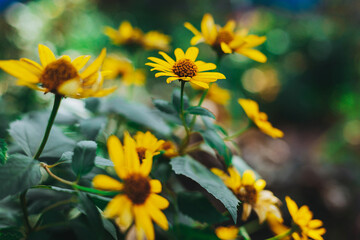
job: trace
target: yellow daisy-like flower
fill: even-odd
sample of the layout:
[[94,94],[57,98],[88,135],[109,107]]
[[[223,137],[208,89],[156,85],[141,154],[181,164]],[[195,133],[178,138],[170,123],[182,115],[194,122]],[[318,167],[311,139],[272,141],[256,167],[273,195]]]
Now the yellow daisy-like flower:
[[109,72],[109,74],[107,74],[106,78],[111,79],[113,79],[119,76],[121,77],[125,85],[129,86],[130,85],[142,86],[145,84],[146,78],[144,71],[139,69],[135,70],[133,65],[132,64],[128,59],[115,56],[108,56],[104,61],[103,68],[101,68],[105,71]]
[[216,69],[216,65],[212,63],[206,63],[202,61],[196,61],[199,51],[199,49],[195,47],[191,47],[187,49],[186,53],[180,48],[175,49],[174,53],[176,58],[176,62],[164,52],[158,52],[167,61],[154,57],[147,58],[153,62],[145,64],[152,67],[151,71],[156,70],[161,72],[155,74],[155,77],[163,76],[167,76],[167,83],[177,80],[187,81],[192,83],[203,88],[209,88],[209,83],[217,81],[219,79],[225,79],[225,76],[223,74],[216,72],[207,72],[207,71]]
[[65,55],[57,59],[51,50],[46,46],[39,44],[38,48],[41,65],[36,62],[26,58],[22,58],[19,60],[4,60],[0,61],[0,66],[4,71],[17,78],[18,78],[17,85],[23,85],[46,93],[50,92],[68,97],[76,98],[101,97],[110,94],[116,89],[115,87],[104,89],[102,88],[104,79],[103,74],[100,70],[106,54],[106,49],[102,50],[100,55],[86,68],[81,73],[80,71],[86,64],[90,58],[90,56],[81,56],[71,61],[70,57]]
[[265,55],[259,51],[252,48],[260,45],[266,41],[266,37],[264,36],[248,35],[248,30],[242,29],[235,31],[236,23],[232,20],[228,21],[224,27],[219,27],[221,26],[215,24],[214,20],[211,14],[204,14],[201,24],[201,32],[196,29],[191,23],[187,22],[183,25],[188,29],[195,35],[191,40],[191,44],[195,45],[199,43],[204,42],[212,46],[217,52],[229,54],[235,52],[243,55],[256,61],[264,63],[268,60]]
[[268,123],[268,118],[267,114],[259,111],[259,106],[255,101],[248,99],[238,99],[238,103],[241,105],[244,110],[246,114],[257,126],[262,132],[274,138],[280,138],[284,136],[284,133],[280,130],[276,128],[275,129],[269,121]]
[[138,131],[134,137],[134,138],[136,142],[136,150],[139,157],[140,161],[146,156],[146,152],[148,152],[152,155],[156,155],[160,154],[159,150],[160,150],[162,146],[165,142],[164,140],[158,140],[152,133],[148,131],[145,133]]
[[167,35],[157,31],[149,31],[149,32],[145,34],[142,40],[145,49],[151,50],[155,49],[159,50],[168,51],[170,48],[169,44],[171,40],[171,38]]
[[93,178],[93,186],[98,189],[110,191],[117,191],[121,192],[111,200],[104,210],[104,216],[108,218],[114,218],[120,229],[125,230],[129,228],[131,224],[135,221],[136,230],[138,239],[145,233],[148,240],[152,240],[155,238],[153,221],[159,225],[164,230],[168,230],[168,222],[166,217],[161,210],[168,208],[169,201],[157,194],[161,192],[162,188],[160,181],[149,178],[152,166],[152,153],[146,152],[145,158],[140,162],[136,149],[136,144],[129,134],[125,133],[123,146],[118,138],[114,136],[110,136],[107,142],[108,149],[111,160],[113,161],[115,170],[122,182],[106,175],[98,175]]
[[215,233],[218,238],[222,240],[233,240],[237,238],[239,230],[239,228],[235,226],[230,226],[226,227],[222,226],[221,227],[217,227],[215,230]]
[[104,31],[105,35],[106,35],[112,40],[113,44],[117,45],[132,44],[141,44],[143,35],[143,33],[140,29],[136,28],[133,27],[130,22],[126,21],[123,21],[119,26],[118,30],[107,26]]
[[[268,225],[271,230],[271,231],[277,235],[283,234],[289,231],[291,229],[283,224],[283,219],[279,219],[273,214],[271,213],[267,215],[266,221]],[[283,237],[282,240],[289,240],[290,238],[290,236],[285,236],[287,237]]]
[[308,238],[316,240],[323,240],[322,235],[326,232],[325,228],[320,228],[323,226],[323,222],[317,219],[313,219],[313,213],[309,209],[309,207],[305,205],[299,208],[297,205],[290,197],[286,196],[285,201],[286,199],[287,206],[294,223],[297,227],[296,232],[292,233],[292,237],[296,240],[308,240]]
[[250,214],[252,209],[255,211],[259,218],[259,222],[261,223],[265,220],[268,213],[272,213],[278,217],[282,219],[280,211],[277,205],[280,204],[280,200],[274,196],[272,192],[268,190],[264,190],[266,184],[265,180],[261,179],[256,180],[255,173],[251,170],[246,170],[241,177],[237,170],[233,167],[229,167],[228,170],[229,175],[221,170],[214,168],[210,170],[222,179],[224,183],[237,197],[241,201],[243,205],[242,220],[246,221]]

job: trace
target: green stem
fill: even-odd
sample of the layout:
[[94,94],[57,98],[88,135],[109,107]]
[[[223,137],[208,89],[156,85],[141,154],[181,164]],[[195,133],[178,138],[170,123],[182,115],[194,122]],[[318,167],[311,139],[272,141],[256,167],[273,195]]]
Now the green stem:
[[58,110],[63,96],[61,95],[56,94],[55,97],[53,108],[49,118],[47,126],[42,141],[38,150],[34,157],[34,159],[38,159],[44,148],[48,139],[53,124]]
[[278,235],[271,238],[265,239],[268,240],[280,240],[288,236],[293,233],[293,229],[289,229],[289,230],[283,233]]
[[242,129],[241,129],[232,135],[224,138],[223,140],[226,141],[228,141],[233,139],[241,135],[249,129],[249,125],[247,125],[247,126]]
[[183,99],[184,97],[184,93],[185,81],[181,81],[181,88],[180,105],[180,117],[182,121],[182,123],[185,129],[186,133],[186,135],[183,141],[182,142],[179,152],[181,156],[187,146],[189,142],[190,136],[190,131],[187,125],[186,120],[184,113],[184,103]]
[[20,196],[20,200],[23,213],[24,223],[25,221],[26,232],[29,233],[30,233],[32,229],[29,222],[28,217],[27,204],[26,200],[26,196],[27,190],[26,190],[22,192]]

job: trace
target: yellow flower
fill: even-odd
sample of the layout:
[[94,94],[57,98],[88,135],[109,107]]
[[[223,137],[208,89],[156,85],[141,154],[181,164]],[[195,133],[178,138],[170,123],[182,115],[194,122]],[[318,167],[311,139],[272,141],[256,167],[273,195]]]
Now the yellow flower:
[[228,21],[224,27],[219,27],[221,26],[215,24],[214,20],[211,14],[204,14],[201,24],[201,32],[196,29],[193,25],[187,22],[183,25],[192,32],[195,36],[191,40],[191,44],[195,45],[201,42],[204,42],[212,46],[217,52],[222,53],[227,53],[227,54],[235,52],[241,54],[254,60],[263,63],[267,61],[267,59],[265,55],[259,51],[252,48],[260,45],[266,41],[266,37],[264,36],[248,35],[247,30],[242,29],[235,31],[235,21],[232,20]]
[[255,101],[248,99],[238,99],[239,104],[241,105],[244,110],[246,114],[257,126],[262,132],[274,138],[280,138],[284,135],[282,131],[278,129],[273,127],[269,121],[268,123],[268,118],[267,114],[259,111],[259,106]]
[[206,97],[214,102],[219,104],[222,105],[226,105],[228,104],[231,97],[230,91],[226,89],[224,89],[220,87],[215,83],[211,85],[207,94]]
[[140,161],[146,156],[146,152],[148,152],[152,155],[156,155],[160,154],[159,150],[160,150],[165,141],[163,140],[158,140],[152,133],[148,131],[145,133],[138,131],[134,137],[136,142],[136,150],[139,157]]
[[287,206],[294,223],[297,227],[296,232],[292,233],[292,237],[296,240],[306,240],[309,238],[316,240],[323,240],[322,235],[326,232],[325,228],[319,228],[323,226],[322,221],[317,219],[313,219],[313,214],[306,205],[303,206],[299,209],[297,205],[290,197],[286,196],[285,201],[286,199]]
[[171,39],[169,36],[157,31],[150,31],[144,35],[143,40],[143,44],[145,48],[146,49],[150,50],[155,49],[159,50],[168,51],[170,47],[169,46],[170,41]]
[[203,88],[209,88],[209,83],[214,82],[219,79],[225,79],[225,76],[223,74],[216,72],[205,72],[207,71],[216,69],[216,65],[212,63],[206,63],[202,61],[195,61],[199,53],[199,49],[195,47],[191,47],[187,49],[186,53],[180,48],[175,49],[174,54],[175,52],[176,61],[175,61],[165,53],[160,51],[159,54],[163,56],[166,61],[158,58],[152,57],[147,58],[153,62],[145,64],[153,67],[150,71],[156,70],[161,72],[155,74],[155,77],[163,76],[167,76],[167,83],[177,80],[188,81],[194,84]]
[[86,68],[82,72],[78,72],[86,65],[91,56],[81,56],[71,61],[70,57],[65,55],[57,59],[51,50],[46,46],[39,44],[38,48],[41,65],[27,58],[22,58],[19,60],[6,60],[0,61],[0,67],[6,72],[18,78],[17,84],[29,87],[46,93],[50,92],[68,97],[76,98],[101,97],[110,94],[116,89],[115,87],[104,89],[102,88],[104,79],[103,74],[100,70],[106,54],[106,49],[102,50],[100,55]]
[[[273,214],[271,213],[269,214],[268,214],[266,219],[270,229],[271,229],[271,231],[277,235],[279,235],[289,231],[291,229],[283,224],[283,219],[280,219]],[[283,240],[288,240],[291,238],[288,236],[283,238],[281,239]]]
[[215,230],[215,232],[218,238],[222,240],[232,240],[237,238],[239,230],[239,228],[235,226],[230,226],[226,227],[220,226],[222,227],[217,227]]
[[164,156],[169,157],[167,158],[171,158],[179,155],[178,152],[176,145],[171,141],[165,141],[161,147],[160,150],[164,150],[165,151]]
[[113,44],[117,45],[132,44],[141,44],[143,34],[141,30],[137,28],[133,28],[129,21],[123,21],[117,30],[113,28],[107,26],[104,31],[105,35],[106,35],[112,40]]
[[109,72],[109,74],[105,77],[112,80],[118,76],[121,76],[123,81],[125,85],[129,86],[130,85],[143,86],[145,83],[146,78],[145,75],[144,71],[139,69],[135,70],[133,65],[132,64],[128,59],[124,58],[120,58],[116,56],[110,56],[105,59],[104,62],[102,70]]
[[268,190],[264,190],[266,184],[265,180],[261,179],[256,180],[255,173],[251,170],[246,170],[241,177],[237,170],[233,167],[228,168],[229,175],[221,170],[214,168],[210,170],[222,179],[224,183],[237,197],[241,201],[243,205],[242,220],[246,221],[250,214],[252,209],[255,211],[259,218],[259,222],[261,223],[265,220],[268,213],[273,213],[279,218],[281,218],[281,214],[279,209],[277,205],[280,203],[280,200],[274,196],[272,192]]
[[140,162],[136,149],[136,144],[129,134],[125,133],[123,146],[118,138],[114,136],[109,137],[107,144],[110,157],[114,164],[115,171],[122,182],[106,175],[98,175],[93,178],[93,185],[95,188],[109,191],[122,191],[111,200],[104,210],[104,216],[108,218],[113,218],[121,230],[127,230],[134,220],[138,239],[145,233],[148,240],[154,240],[154,227],[152,221],[156,223],[164,230],[168,230],[168,222],[166,217],[161,210],[168,208],[169,201],[157,194],[161,192],[162,188],[160,181],[149,178],[152,166],[152,153],[146,152],[145,158]]

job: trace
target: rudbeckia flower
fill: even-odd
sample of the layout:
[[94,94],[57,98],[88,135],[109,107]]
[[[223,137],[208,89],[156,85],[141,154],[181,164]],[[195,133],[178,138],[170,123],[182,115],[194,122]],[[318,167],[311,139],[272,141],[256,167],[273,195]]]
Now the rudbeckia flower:
[[229,174],[226,173],[219,169],[214,168],[210,170],[222,179],[224,183],[235,195],[242,202],[243,206],[242,219],[243,221],[247,220],[250,214],[252,209],[255,211],[259,218],[259,222],[261,223],[265,220],[268,213],[272,213],[278,217],[282,219],[280,211],[277,205],[280,203],[280,200],[274,196],[272,192],[268,190],[264,190],[266,184],[265,180],[261,179],[256,180],[255,173],[251,170],[246,170],[241,177],[237,170],[233,166],[228,169]]
[[282,131],[278,129],[273,127],[269,121],[268,123],[268,118],[267,114],[259,111],[259,106],[255,101],[248,99],[238,99],[239,104],[241,105],[244,110],[246,114],[257,126],[262,132],[274,138],[280,138],[284,135]]
[[293,233],[292,232],[292,237],[296,240],[307,240],[308,238],[316,240],[323,240],[322,235],[326,232],[325,228],[321,228],[323,225],[322,221],[317,219],[313,219],[313,213],[309,210],[308,206],[305,205],[299,208],[297,205],[290,197],[286,196],[285,201],[286,199],[287,206],[294,223],[297,227]]
[[170,47],[169,44],[171,39],[169,36],[157,31],[150,31],[146,33],[143,38],[142,41],[143,44],[145,49],[151,50],[155,49],[159,50],[168,51]]
[[122,231],[129,228],[134,221],[138,238],[145,233],[148,240],[152,240],[155,238],[153,221],[159,225],[164,230],[168,230],[168,222],[166,217],[161,210],[168,208],[169,201],[157,194],[161,192],[162,186],[159,180],[152,179],[149,177],[152,167],[152,154],[147,151],[144,159],[140,162],[136,149],[136,144],[129,134],[125,133],[123,146],[118,138],[114,136],[110,136],[107,142],[108,149],[110,157],[113,162],[116,173],[121,180],[121,182],[107,175],[98,175],[93,178],[93,186],[98,189],[110,191],[119,191],[119,194],[114,197],[105,208],[104,212],[104,216],[108,218],[113,218]]
[[49,92],[56,94],[74,98],[101,97],[110,94],[116,89],[115,87],[104,89],[102,88],[104,79],[101,70],[102,64],[106,55],[106,51],[104,48],[100,54],[90,65],[80,72],[80,71],[86,64],[90,58],[90,56],[80,56],[72,61],[69,56],[63,56],[59,58],[56,58],[52,51],[46,46],[39,44],[38,48],[41,65],[36,62],[26,58],[22,58],[19,60],[6,60],[0,61],[0,66],[4,71],[17,78],[18,78],[17,85],[23,85],[46,93]]
[[130,22],[126,21],[123,21],[119,26],[118,30],[107,26],[104,31],[105,35],[107,35],[112,41],[114,45],[135,44],[141,44],[143,33],[140,29],[136,28],[133,27]]
[[225,76],[223,74],[216,72],[209,72],[207,71],[216,69],[216,65],[212,63],[206,63],[202,61],[196,61],[199,51],[199,49],[195,47],[191,47],[187,49],[186,53],[180,48],[175,49],[174,53],[177,61],[175,61],[165,53],[160,51],[159,54],[163,56],[164,60],[154,57],[147,58],[153,62],[145,64],[152,67],[151,71],[156,70],[161,72],[155,74],[155,77],[163,76],[167,76],[167,83],[177,80],[187,81],[192,83],[203,88],[209,88],[209,83],[217,81],[219,79],[225,79]]
[[237,238],[239,230],[239,228],[235,226],[230,226],[226,227],[222,226],[221,227],[217,227],[215,230],[215,233],[218,238],[222,240],[235,240]]
[[136,146],[136,151],[139,157],[140,161],[142,161],[146,155],[146,152],[148,152],[152,155],[156,155],[160,154],[159,150],[164,143],[166,141],[162,140],[158,140],[152,133],[148,131],[145,133],[138,131],[134,137]]
[[262,63],[268,61],[265,55],[259,51],[253,48],[260,45],[266,41],[266,37],[264,36],[249,35],[246,29],[242,29],[235,31],[236,23],[232,20],[228,21],[224,27],[215,24],[213,17],[209,14],[204,14],[201,24],[201,32],[196,29],[191,23],[187,22],[183,25],[188,29],[195,35],[191,40],[191,44],[194,45],[203,42],[213,47],[216,52],[229,54],[235,52],[243,55],[249,58]]

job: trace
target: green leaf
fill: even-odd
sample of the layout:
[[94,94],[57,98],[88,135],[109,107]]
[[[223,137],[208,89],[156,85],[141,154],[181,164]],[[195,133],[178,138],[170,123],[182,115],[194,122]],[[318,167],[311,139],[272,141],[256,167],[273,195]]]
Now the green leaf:
[[88,220],[90,226],[93,232],[97,234],[97,239],[103,239],[104,233],[104,228],[102,220],[99,211],[86,193],[80,192],[79,191],[79,195],[80,203],[79,201],[80,207],[80,211],[82,211],[86,216]]
[[172,159],[170,163],[175,173],[183,175],[193,180],[199,184],[207,191],[211,194],[217,199],[222,202],[227,209],[231,215],[235,223],[237,219],[237,208],[239,201],[234,195],[224,184],[220,178],[215,175],[209,170],[201,164],[191,158],[186,156],[187,157],[177,157]]
[[6,163],[7,157],[7,145],[4,139],[0,139],[0,166]]
[[[172,94],[172,103],[174,107],[177,112],[180,112],[181,104],[181,90],[179,88],[175,88]],[[186,94],[184,92],[183,101],[183,106],[185,111],[189,106],[189,100]]]
[[24,233],[18,228],[8,228],[4,229],[0,229],[0,239],[8,240],[17,239],[24,239]]
[[196,192],[179,192],[178,195],[178,203],[180,211],[184,214],[199,222],[212,224],[222,222],[228,220],[228,218],[219,213],[203,194]]
[[78,143],[77,142],[76,148],[75,146],[74,153],[72,159],[72,168],[76,175],[81,177],[82,176],[90,172],[94,166],[94,160],[95,162],[97,144],[95,142],[91,141],[82,141]]
[[172,104],[167,101],[160,99],[154,99],[153,102],[154,106],[162,112],[169,114],[177,114],[177,112]]
[[112,161],[111,160],[100,157],[97,156],[95,159],[95,165],[98,166],[102,166],[109,167],[107,166],[113,167],[114,165]]
[[102,104],[101,108],[101,112],[114,112],[124,117],[131,122],[147,127],[161,134],[166,135],[170,135],[171,131],[170,127],[159,117],[155,110],[148,107],[144,105],[137,103],[132,103],[128,102],[121,98],[113,98]]
[[14,197],[8,196],[0,201],[0,229],[2,229],[10,227],[20,227],[22,224],[21,219],[22,221],[23,214],[21,210],[20,202],[18,197]]
[[[15,141],[21,148],[27,156],[32,157],[34,156],[38,149],[42,140],[45,130],[47,122],[43,121],[42,118],[38,117],[31,118],[26,116],[23,120],[18,120],[10,124],[9,134],[12,136]],[[64,135],[58,127],[53,126],[50,133],[49,138],[42,153],[40,157],[53,157],[59,158],[65,151],[70,151],[74,148],[75,142]]]
[[226,165],[229,166],[231,163],[232,155],[231,151],[226,145],[222,138],[219,136],[217,132],[211,129],[208,129],[204,131],[200,131],[200,132],[204,138],[205,141],[209,146],[217,151],[219,155],[223,157]]
[[193,239],[200,240],[219,240],[216,236],[213,230],[209,228],[192,228],[188,226],[181,224],[173,226],[172,230],[176,236],[177,238],[175,239],[190,240],[195,240]]
[[245,227],[241,226],[243,227],[240,227],[239,233],[244,239],[245,240],[251,240],[251,239]]
[[199,106],[191,106],[193,107],[189,107],[186,111],[186,113],[196,115],[206,116],[211,118],[215,119],[215,117],[213,113],[212,113],[208,110]]
[[40,165],[38,161],[20,154],[16,154],[14,155],[10,155],[6,164],[1,166],[0,167],[0,200],[7,196],[16,194],[21,192],[31,187],[40,183],[41,179]]

